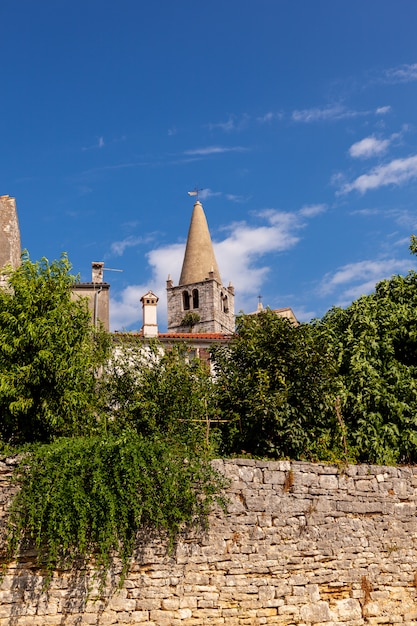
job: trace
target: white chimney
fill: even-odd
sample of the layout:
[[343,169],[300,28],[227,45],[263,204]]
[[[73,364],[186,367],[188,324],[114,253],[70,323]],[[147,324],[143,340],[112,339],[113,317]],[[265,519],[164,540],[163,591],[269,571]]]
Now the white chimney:
[[145,295],[141,297],[140,301],[142,302],[143,320],[142,333],[144,337],[152,338],[158,336],[157,313],[157,303],[159,299],[152,291],[148,291]]

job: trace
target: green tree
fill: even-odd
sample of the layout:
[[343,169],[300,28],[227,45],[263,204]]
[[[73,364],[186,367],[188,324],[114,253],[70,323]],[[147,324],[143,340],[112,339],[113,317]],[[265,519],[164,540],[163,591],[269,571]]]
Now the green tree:
[[101,382],[102,388],[101,396],[105,401],[105,410],[108,416],[108,428],[113,432],[130,429],[142,435],[150,437],[159,436],[187,442],[200,448],[203,454],[203,446],[209,447],[208,429],[210,420],[216,413],[213,381],[207,364],[194,356],[190,348],[184,344],[170,346],[168,350],[156,341],[147,343],[140,340],[136,337],[127,335],[118,337],[113,354]]
[[278,316],[269,309],[256,315],[242,315],[238,317],[236,334],[227,345],[214,347],[212,351],[221,417],[227,421],[222,428],[222,450],[228,454],[238,454],[242,451],[257,455],[268,455],[276,457],[316,458],[320,439],[329,448],[340,434],[334,409],[333,419],[329,420],[328,416],[335,403],[335,369],[330,351],[320,329],[312,325],[293,326],[291,322]]
[[374,293],[361,297],[345,309],[335,308],[327,313],[320,325],[337,360],[340,386],[341,409],[347,428],[349,448],[353,451],[358,461],[367,461],[386,464],[416,462],[417,458],[417,273],[411,272],[406,276],[396,276],[378,283]]
[[66,255],[51,263],[44,259],[33,263],[25,252],[20,267],[7,275],[7,287],[0,290],[0,436],[3,441],[16,445],[27,442],[48,442],[59,436],[87,433],[96,425],[95,401],[96,375],[106,356],[106,337],[104,333],[94,331],[85,301],[73,301],[71,297],[71,287],[77,279],[70,274],[71,266]]

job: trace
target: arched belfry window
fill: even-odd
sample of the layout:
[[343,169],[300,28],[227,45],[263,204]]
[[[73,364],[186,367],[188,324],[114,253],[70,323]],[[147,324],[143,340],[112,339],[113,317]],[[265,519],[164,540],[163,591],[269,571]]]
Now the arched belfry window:
[[228,297],[226,296],[224,296],[223,301],[223,309],[224,313],[228,313],[229,312],[228,301]]
[[198,289],[194,289],[192,292],[193,308],[195,309],[199,308],[199,293]]
[[183,310],[189,310],[190,308],[190,296],[188,292],[187,291],[183,291],[182,295],[183,299]]

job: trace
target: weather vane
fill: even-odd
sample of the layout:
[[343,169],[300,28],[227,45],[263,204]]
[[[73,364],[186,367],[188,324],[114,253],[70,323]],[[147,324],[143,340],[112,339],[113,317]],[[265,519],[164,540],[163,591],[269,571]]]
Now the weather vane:
[[203,189],[200,189],[196,186],[192,191],[188,191],[188,195],[191,196],[196,196],[198,201],[199,192],[203,191]]

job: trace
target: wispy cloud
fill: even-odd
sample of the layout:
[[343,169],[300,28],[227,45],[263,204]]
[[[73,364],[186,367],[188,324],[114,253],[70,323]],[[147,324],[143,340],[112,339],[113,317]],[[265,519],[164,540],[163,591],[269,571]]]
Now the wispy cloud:
[[228,147],[224,146],[220,146],[209,146],[185,151],[184,154],[192,156],[206,156],[216,154],[220,154],[230,152],[243,152],[247,151],[247,148],[240,146]]
[[338,104],[325,107],[320,107],[301,110],[294,110],[291,117],[293,121],[307,123],[325,121],[334,121],[342,119],[356,117],[362,115],[366,115],[370,112],[361,112],[348,109],[345,106]]
[[237,132],[241,131],[247,127],[250,120],[250,115],[244,114],[239,117],[233,115],[229,116],[228,120],[225,122],[210,123],[206,126],[211,130],[220,130],[228,133],[233,132]]
[[144,243],[146,241],[143,237],[135,236],[131,235],[120,241],[113,242],[111,245],[111,254],[117,256],[122,256],[127,248],[134,247]]
[[274,120],[278,119],[282,119],[284,116],[283,112],[272,112],[270,111],[256,118],[256,121],[261,124],[270,123]]
[[389,105],[385,106],[379,107],[375,110],[376,115],[384,115],[390,112],[391,110],[391,106]]
[[301,208],[299,212],[301,216],[309,218],[310,217],[314,217],[326,211],[327,209],[327,205],[325,204],[314,204],[310,205],[306,205]]
[[85,147],[81,147],[82,151],[85,151],[97,149],[102,149],[105,145],[103,136],[100,136],[95,144]]
[[[364,209],[352,210],[349,215],[355,215],[366,218],[372,217],[376,217],[389,220],[400,226],[402,230],[404,229],[409,232],[412,232],[417,229],[417,216],[415,212],[406,208],[385,208],[375,207],[371,208],[369,207]],[[397,244],[401,246],[405,239],[400,239]]]
[[237,203],[243,203],[248,201],[248,198],[244,196],[240,195],[232,194],[226,194],[226,198],[231,201]]
[[204,200],[211,197],[218,197],[222,195],[222,192],[215,192],[210,189],[210,188],[206,188],[201,190],[198,192],[199,199]]
[[405,64],[386,70],[384,79],[385,78],[386,82],[393,83],[401,83],[412,82],[417,80],[417,63],[412,64]]
[[369,136],[353,144],[349,149],[349,155],[354,158],[361,158],[363,159],[384,154],[387,150],[391,142],[391,139],[378,139],[374,136]]
[[372,260],[366,260],[348,264],[341,267],[333,273],[329,273],[324,276],[321,282],[320,289],[320,295],[327,295],[331,293],[337,292],[337,300],[336,304],[339,306],[345,306],[351,303],[354,299],[372,292],[379,281],[390,277],[394,274],[404,274],[408,272],[412,263],[406,260],[400,260],[392,259]]
[[367,191],[389,185],[401,185],[417,177],[417,154],[411,157],[393,160],[389,163],[375,167],[367,173],[356,178],[353,182],[345,184],[338,193],[343,194],[356,190],[363,194]]

